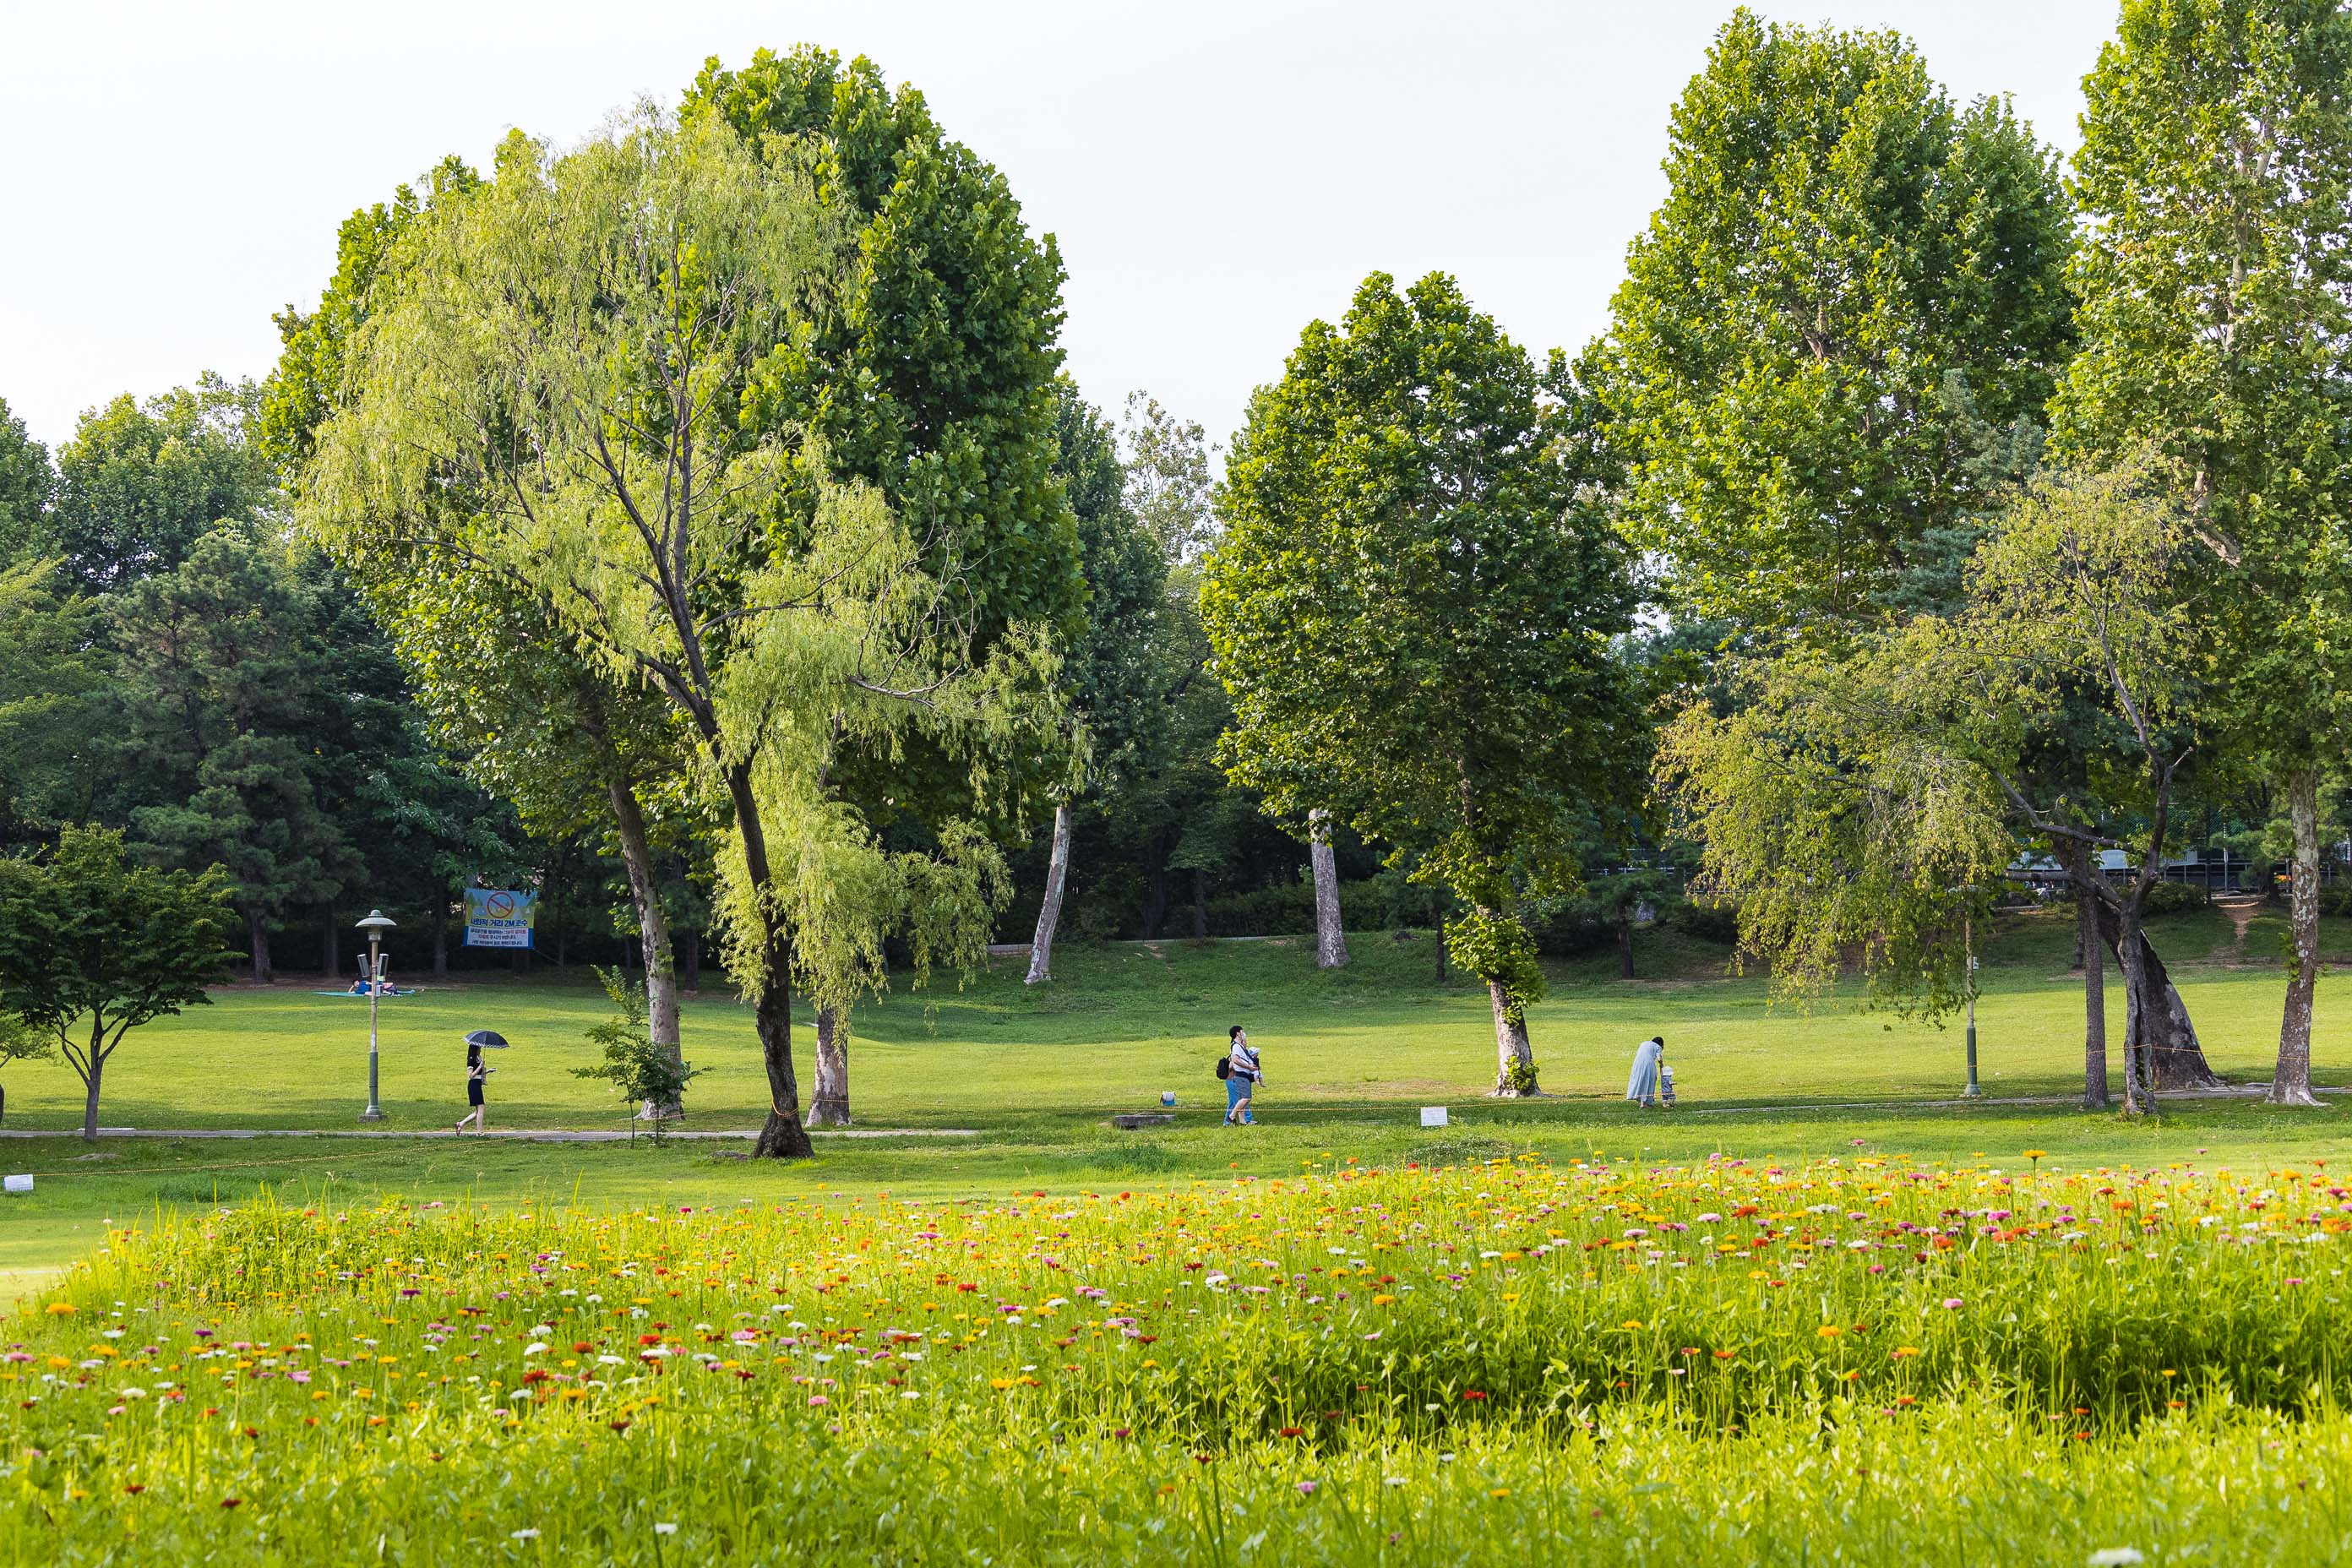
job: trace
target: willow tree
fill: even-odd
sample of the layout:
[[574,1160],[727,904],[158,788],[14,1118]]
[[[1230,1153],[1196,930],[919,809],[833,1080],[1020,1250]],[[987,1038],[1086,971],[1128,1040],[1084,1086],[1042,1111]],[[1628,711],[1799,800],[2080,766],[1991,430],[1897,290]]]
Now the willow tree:
[[[608,829],[623,864],[636,920],[652,1043],[682,1060],[678,975],[659,882],[656,844],[676,836],[684,804],[675,784],[685,750],[663,700],[579,655],[531,593],[478,574],[437,550],[417,547],[425,531],[412,525],[394,537],[331,533],[323,542],[387,629],[430,729],[478,785],[511,804],[530,833],[561,839]],[[280,314],[281,356],[264,388],[258,414],[258,445],[298,497],[309,483],[320,428],[352,395],[352,358],[373,315],[388,308],[402,288],[410,230],[433,209],[469,199],[483,187],[478,173],[452,156],[427,172],[421,190],[404,184],[390,201],[355,210],[339,227],[336,268],[314,309]],[[460,869],[438,887],[435,914],[436,972],[445,963],[443,922],[454,891],[471,869]],[[463,517],[467,499],[445,486],[438,501],[445,512]]]
[[[871,483],[836,478],[824,446],[801,425],[744,419],[742,390],[767,368],[800,354],[840,304],[855,228],[814,177],[818,144],[751,146],[717,114],[694,112],[673,123],[647,110],[565,154],[515,133],[500,148],[490,188],[415,225],[400,298],[368,322],[353,359],[354,399],[322,429],[310,517],[322,531],[382,530],[530,592],[580,648],[613,673],[659,692],[695,741],[698,780],[728,826],[716,852],[725,960],[752,1009],[772,1101],[755,1149],[762,1156],[805,1155],[790,1015],[795,984],[835,1009],[885,980],[885,940],[903,931],[919,967],[976,957],[1003,894],[1002,860],[968,820],[939,817],[926,850],[890,849],[840,786],[840,759],[915,747],[962,759],[967,798],[984,809],[1001,786],[1000,757],[1054,731],[1050,658],[1041,635],[1014,626],[980,658],[952,567],[927,567],[918,537]],[[436,504],[454,486],[469,499],[462,519]]]
[[[2043,842],[2075,879],[2085,964],[2085,1102],[2108,1102],[2101,948],[2114,949],[2126,982],[2125,1081],[2128,1109],[2147,1110],[2157,1089],[2203,1067],[2167,977],[2139,933],[2142,911],[2164,862],[2177,784],[2192,752],[2205,645],[2188,600],[2200,566],[2159,464],[2084,474],[2049,472],[1999,513],[1969,562],[1964,609],[1857,637],[1837,654],[1798,647],[1739,666],[1728,712],[1693,704],[1667,729],[1658,764],[1669,797],[1705,842],[1697,890],[1738,904],[1742,958],[1768,963],[1782,993],[1810,996],[1858,959],[1875,1004],[1932,1017],[1960,999],[1963,918],[1982,910],[2024,838]],[[2125,851],[2126,871],[2114,878],[2099,863],[2107,848]]]
[[1392,862],[1459,895],[1471,912],[1446,929],[1453,954],[1489,985],[1498,1056],[1496,1094],[1532,1094],[1539,1089],[1524,1010],[1544,991],[1531,938],[1517,915],[1525,902],[1574,890],[1593,820],[1623,822],[1619,804],[1636,802],[1648,738],[1640,703],[1610,644],[1628,628],[1635,599],[1622,547],[1562,451],[1562,412],[1528,357],[1439,273],[1399,294],[1386,274],[1364,282],[1341,324],[1310,323],[1278,382],[1257,392],[1233,451],[1222,506],[1225,532],[1208,562],[1202,612],[1235,714],[1220,752],[1235,782],[1265,790],[1267,809],[1304,827],[1318,807],[1391,849]]

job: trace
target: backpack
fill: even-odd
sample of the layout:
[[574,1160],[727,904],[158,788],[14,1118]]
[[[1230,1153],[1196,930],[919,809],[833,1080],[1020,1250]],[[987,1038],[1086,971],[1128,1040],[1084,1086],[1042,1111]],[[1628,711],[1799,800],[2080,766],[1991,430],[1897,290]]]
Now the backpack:
[[1218,1057],[1213,1071],[1216,1078],[1222,1079],[1229,1079],[1231,1072],[1230,1053]]

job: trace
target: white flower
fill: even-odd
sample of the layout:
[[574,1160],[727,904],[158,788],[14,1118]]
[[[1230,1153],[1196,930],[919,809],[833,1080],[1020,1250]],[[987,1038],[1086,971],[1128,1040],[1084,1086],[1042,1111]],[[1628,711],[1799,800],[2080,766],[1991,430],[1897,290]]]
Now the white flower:
[[2144,1554],[2137,1549],[2126,1547],[2116,1547],[2095,1551],[2088,1558],[2089,1568],[2129,1568],[2145,1561]]
[[677,1532],[678,1526],[674,1522],[656,1522],[653,1527],[655,1533],[658,1535],[673,1535]]
[[541,1532],[537,1528],[524,1528],[510,1532],[510,1538],[519,1541],[526,1541],[537,1539]]

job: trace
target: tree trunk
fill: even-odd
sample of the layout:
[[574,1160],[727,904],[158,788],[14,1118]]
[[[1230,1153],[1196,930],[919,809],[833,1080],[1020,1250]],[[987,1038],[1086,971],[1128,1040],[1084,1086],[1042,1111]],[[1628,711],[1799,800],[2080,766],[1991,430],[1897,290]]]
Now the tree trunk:
[[1539,1094],[1534,1058],[1523,1013],[1513,1007],[1503,985],[1498,981],[1488,980],[1498,1054],[1497,1079],[1492,1093],[1497,1097],[1512,1098]]
[[2220,1088],[2223,1082],[2209,1065],[2185,1005],[2170,981],[2168,970],[2136,921],[2133,926],[2137,964],[2126,963],[2118,912],[2103,899],[2096,900],[2102,943],[2116,958],[2126,984],[2126,1041],[2142,1041],[2147,1045],[2151,1088],[2168,1092]]
[[85,1115],[82,1134],[86,1142],[95,1142],[98,1137],[100,1089],[105,1057],[103,1047],[103,1026],[101,1019],[93,1018],[88,1058],[89,1070],[86,1080]]
[[1448,952],[1444,927],[1442,922],[1434,929],[1434,939],[1436,953],[1436,983],[1444,984],[1448,977]]
[[437,894],[433,904],[431,928],[432,951],[431,973],[436,980],[446,980],[449,975],[447,934],[448,916],[448,900],[446,888]]
[[269,984],[272,974],[266,917],[257,910],[248,916],[248,929],[252,980],[257,984]]
[[1629,981],[1635,979],[1633,929],[1632,921],[1628,920],[1619,925],[1617,933],[1620,964],[1620,979]]
[[[655,865],[642,809],[631,784],[616,777],[607,784],[608,797],[638,923],[646,995],[650,1040],[674,1062],[682,1061],[679,1013],[671,940],[660,900]],[[656,1106],[648,1104],[641,1109],[649,1115],[677,1115],[678,1105]]]
[[847,1037],[834,1008],[820,1008],[815,1020],[816,1041],[813,1090],[804,1126],[851,1126],[848,1089]]
[[[1342,923],[1335,857],[1329,842],[1328,812],[1318,806],[1308,813],[1310,857],[1317,925],[1317,967],[1332,969],[1345,966],[1349,961]],[[1518,1037],[1524,1042],[1523,1027]]]
[[773,913],[772,879],[749,766],[739,762],[727,766],[725,779],[736,822],[752,917],[758,920],[758,967],[752,977],[755,1029],[771,1092],[771,1107],[752,1151],[757,1158],[812,1158],[814,1149],[801,1121],[798,1090],[792,1058],[791,979],[792,950],[790,936]]
[[2079,874],[2076,879],[2077,902],[2077,947],[2084,956],[2084,1105],[2086,1109],[2105,1109],[2109,1105],[2104,990],[2105,947],[2098,931],[2098,901]]
[[324,915],[322,924],[321,973],[331,984],[340,976],[339,949],[340,934],[333,910],[330,909]]
[[1144,941],[1156,941],[1160,936],[1169,901],[1166,864],[1163,859],[1154,867],[1150,881],[1141,932]]
[[2266,1100],[2273,1105],[2317,1106],[2310,1083],[2311,1032],[2315,985],[2319,964],[2318,905],[2320,867],[2317,831],[2317,770],[2306,767],[2291,774],[2286,782],[2294,843],[2291,885],[2291,918],[2294,954],[2284,1005],[2276,1068]]
[[2147,970],[2150,952],[2139,929],[2136,913],[2126,908],[2119,916],[2118,961],[2125,976],[2127,993],[2126,1037],[2124,1044],[2124,1109],[2127,1115],[2150,1114],[2154,1110],[2150,1065],[2153,1010],[2140,1004],[2151,993]]
[[701,931],[690,928],[683,936],[684,957],[683,963],[683,990],[688,994],[698,994],[701,956]]
[[1065,894],[1070,847],[1071,817],[1067,804],[1056,805],[1045,888],[1034,931],[1025,984],[1034,985],[1050,980],[1050,958]]
[[1195,940],[1205,940],[1208,934],[1206,910],[1205,869],[1195,865],[1192,868],[1192,933]]

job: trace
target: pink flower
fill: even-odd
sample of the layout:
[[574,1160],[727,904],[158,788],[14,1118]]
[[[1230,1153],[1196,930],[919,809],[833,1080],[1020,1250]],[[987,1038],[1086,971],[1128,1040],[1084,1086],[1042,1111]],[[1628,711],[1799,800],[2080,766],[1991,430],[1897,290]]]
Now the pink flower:
[[820,1394],[810,1395],[807,1402],[810,1406],[824,1406],[830,1404],[827,1395]]
[[1303,1480],[1296,1484],[1297,1489],[1302,1496],[1312,1496],[1317,1489],[1319,1483],[1313,1480]]
[[1941,1304],[1946,1310],[1958,1310],[1964,1305],[1960,1298],[1948,1298],[1943,1300]]

